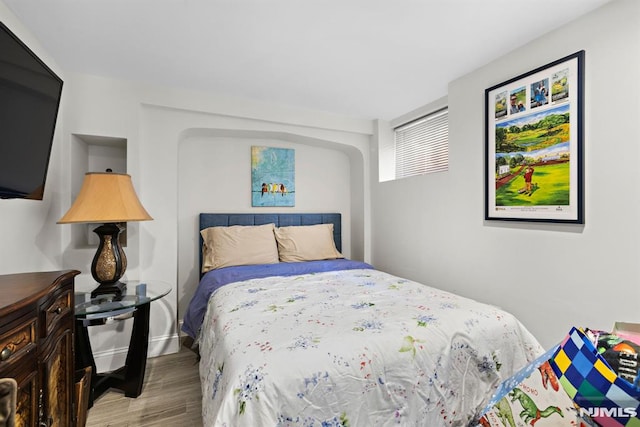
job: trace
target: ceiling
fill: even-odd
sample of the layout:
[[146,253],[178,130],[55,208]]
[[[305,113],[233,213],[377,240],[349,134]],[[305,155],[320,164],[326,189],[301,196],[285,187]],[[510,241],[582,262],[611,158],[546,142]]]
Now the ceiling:
[[24,0],[0,0],[4,2],[35,36],[63,70],[209,92],[369,119],[379,118],[390,120],[445,95],[449,82],[609,1],[604,0]]

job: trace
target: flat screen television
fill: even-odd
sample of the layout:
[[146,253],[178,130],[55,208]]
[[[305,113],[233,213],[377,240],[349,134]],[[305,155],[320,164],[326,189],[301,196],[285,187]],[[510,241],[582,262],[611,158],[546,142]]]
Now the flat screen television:
[[0,199],[21,198],[42,200],[61,95],[63,81],[14,34],[0,21]]

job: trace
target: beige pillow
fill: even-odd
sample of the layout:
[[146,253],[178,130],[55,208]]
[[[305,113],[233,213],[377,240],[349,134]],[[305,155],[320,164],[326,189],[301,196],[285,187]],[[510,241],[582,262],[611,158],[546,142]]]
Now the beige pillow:
[[204,273],[210,270],[230,266],[260,264],[271,264],[279,262],[277,246],[274,234],[275,225],[271,223],[258,226],[245,226],[211,227],[200,231],[203,238],[203,257],[202,272]]
[[319,225],[279,227],[275,229],[275,233],[280,261],[285,262],[294,262],[344,258],[336,248],[333,237],[333,224],[317,224]]

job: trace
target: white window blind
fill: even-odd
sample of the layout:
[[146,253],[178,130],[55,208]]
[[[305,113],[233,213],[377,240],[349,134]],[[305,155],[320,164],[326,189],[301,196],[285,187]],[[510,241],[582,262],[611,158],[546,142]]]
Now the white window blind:
[[444,108],[395,128],[396,179],[418,175],[448,170],[448,109]]

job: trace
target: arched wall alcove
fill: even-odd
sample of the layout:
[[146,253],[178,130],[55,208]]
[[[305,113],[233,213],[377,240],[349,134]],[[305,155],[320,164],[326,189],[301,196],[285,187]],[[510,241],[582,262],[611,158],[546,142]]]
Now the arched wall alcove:
[[[181,132],[178,149],[178,317],[182,318],[199,281],[198,260],[198,213],[206,212],[341,212],[343,217],[343,254],[349,258],[364,259],[364,240],[353,236],[363,236],[363,199],[357,196],[364,194],[362,175],[363,165],[363,156],[356,148],[329,141],[283,132],[210,129],[189,129]],[[263,146],[295,149],[296,206],[291,208],[275,207],[251,208],[251,186],[250,153],[251,146]]]
[[[340,212],[343,216],[343,253],[350,258],[367,261],[370,255],[369,228],[369,144],[371,135],[315,126],[304,126],[244,117],[237,117],[144,104],[140,114],[139,150],[132,150],[132,164],[141,165],[138,172],[140,193],[146,208],[154,217],[154,221],[142,223],[140,254],[142,275],[176,282],[171,297],[176,309],[177,321],[181,319],[198,283],[198,213],[203,212]],[[251,208],[250,147],[254,145],[296,149],[296,206],[291,208]]]

